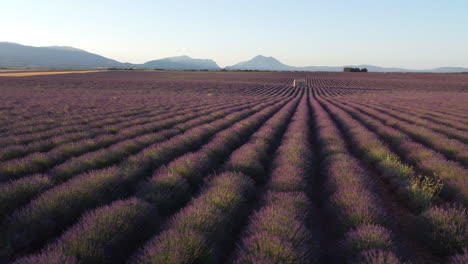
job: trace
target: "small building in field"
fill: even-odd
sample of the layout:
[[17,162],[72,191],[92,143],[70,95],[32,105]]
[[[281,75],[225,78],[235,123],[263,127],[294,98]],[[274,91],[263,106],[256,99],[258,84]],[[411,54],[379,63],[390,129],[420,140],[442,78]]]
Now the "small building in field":
[[306,86],[306,82],[305,79],[294,79],[293,84],[294,87],[301,86]]

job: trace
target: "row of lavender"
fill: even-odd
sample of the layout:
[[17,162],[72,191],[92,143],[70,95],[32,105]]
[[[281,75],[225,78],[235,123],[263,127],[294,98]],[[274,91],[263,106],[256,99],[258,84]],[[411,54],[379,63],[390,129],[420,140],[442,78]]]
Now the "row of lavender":
[[[376,169],[388,183],[391,187],[403,206],[410,208],[415,214],[419,214],[417,223],[413,223],[422,242],[433,249],[436,254],[445,255],[451,255],[463,252],[468,243],[467,230],[466,190],[466,169],[461,165],[447,160],[438,152],[412,141],[408,135],[383,123],[384,119],[374,118],[379,116],[374,109],[357,107],[353,108],[347,107],[350,103],[342,100],[320,100],[344,132],[352,141],[352,149],[363,158],[365,162]],[[363,112],[369,114],[367,117]],[[384,143],[390,144],[387,147]]]
[[[16,129],[34,132],[32,125],[43,130],[51,127],[55,127],[71,123],[85,121],[89,118],[106,113],[114,113],[119,112],[123,109],[150,109],[164,97],[164,106],[190,103],[196,96],[200,100],[206,100],[206,94],[213,90],[222,95],[226,92],[235,92],[239,95],[233,97],[246,96],[277,96],[286,90],[278,86],[264,85],[245,85],[241,87],[234,84],[203,82],[199,83],[193,82],[176,82],[172,85],[164,81],[162,83],[154,82],[151,87],[145,88],[152,83],[142,85],[138,82],[129,82],[125,90],[119,91],[116,87],[108,86],[101,89],[93,90],[91,95],[87,90],[99,87],[108,81],[103,79],[90,81],[71,78],[32,78],[29,82],[24,78],[2,78],[2,92],[2,103],[0,121],[2,133],[12,132]],[[176,90],[188,95],[184,97],[164,96],[161,91],[163,87],[167,90]],[[4,87],[9,82],[20,87]],[[46,82],[46,86],[42,86],[41,82]],[[49,81],[53,82],[47,85]]]
[[[235,134],[232,132],[218,137],[225,140],[224,141],[213,146],[214,147],[213,151],[223,151],[225,144],[233,141],[231,137],[239,134],[240,131],[247,131],[245,126],[249,123],[243,124],[242,122],[238,123],[235,122],[247,114],[253,113],[268,105],[261,104],[235,115],[236,114],[225,117],[222,122],[218,122],[218,125],[212,124],[208,126],[200,126],[202,127],[192,129],[192,136],[186,137],[191,134],[187,134],[190,130],[186,132],[187,136],[181,135],[181,137],[175,137],[175,138],[162,143],[157,146],[152,148],[153,150],[147,150],[142,152],[141,154],[129,159],[128,162],[123,162],[120,170],[124,169],[124,175],[115,171],[109,171],[110,169],[102,172],[109,172],[108,175],[121,175],[119,176],[109,176],[107,180],[111,181],[104,185],[96,185],[98,179],[95,179],[92,185],[89,181],[85,188],[82,186],[78,186],[79,181],[77,180],[80,176],[75,177],[64,184],[73,187],[74,185],[71,183],[76,182],[75,186],[79,189],[86,192],[89,192],[89,195],[98,193],[105,195],[105,190],[113,187],[116,188],[115,184],[108,184],[114,181],[119,182],[120,194],[127,192],[128,186],[132,181],[134,186],[144,186],[147,184],[137,184],[139,178],[141,179],[142,175],[148,174],[148,171],[152,171],[154,167],[161,166],[157,164],[163,164],[168,161],[173,157],[179,155],[178,153],[183,153],[190,149],[195,148],[207,140],[213,132],[213,129],[219,129],[224,127],[227,125],[235,123],[238,128]],[[73,198],[71,197],[66,201],[69,202],[74,201],[73,204],[80,205],[83,207],[84,201],[92,199],[95,203],[99,201],[100,203],[105,202],[95,197],[85,197],[84,193],[79,194],[75,194]],[[266,112],[272,114],[274,109],[272,107],[268,107],[257,113],[265,116]],[[250,123],[255,119],[257,123],[250,124],[252,126],[258,125],[259,120],[263,120],[256,117]],[[65,212],[64,210],[62,216],[70,217],[70,212]],[[113,197],[118,197],[118,196],[113,189]],[[90,176],[84,176],[80,178],[84,178],[90,179]],[[67,188],[65,189],[62,184],[63,194]],[[175,185],[175,189],[179,188],[181,186]],[[72,199],[81,199],[81,201],[75,201]],[[54,216],[54,211],[48,211]],[[167,166],[176,168],[178,167],[169,165]],[[206,163],[207,167],[210,163],[209,161]],[[91,186],[95,186],[93,191],[92,189]],[[102,191],[97,191],[96,188],[100,189]],[[191,179],[192,183],[196,179]],[[185,163],[179,162],[179,165]],[[243,136],[241,132],[239,136]],[[191,176],[195,178],[195,174]],[[166,202],[171,200],[163,201],[161,202]],[[19,233],[15,231],[11,233]],[[178,190],[173,190],[177,193]],[[77,208],[78,212],[81,209]],[[24,215],[31,215],[28,213]],[[164,188],[166,186],[160,186]],[[90,206],[88,201],[88,207]],[[17,221],[11,221],[12,223]],[[211,158],[212,162],[213,158]],[[175,161],[176,165],[177,161]]]
[[30,128],[36,132],[26,133],[19,133],[14,131],[10,131],[11,136],[2,139],[3,144],[2,153],[0,160],[4,161],[22,157],[28,154],[36,152],[46,152],[64,144],[74,142],[85,139],[92,139],[98,136],[107,134],[114,135],[124,129],[137,125],[148,123],[166,117],[162,114],[167,113],[176,114],[183,111],[187,112],[187,109],[199,110],[197,105],[189,105],[190,108],[184,107],[179,109],[172,107],[165,107],[163,108],[155,106],[153,110],[133,113],[129,114],[126,110],[117,118],[110,116],[105,116],[90,122],[81,123],[78,125],[62,125],[56,129],[48,127],[43,133],[35,127]]
[[254,191],[255,185],[263,185],[266,181],[269,156],[276,147],[273,142],[277,142],[285,128],[297,104],[297,99],[285,106],[280,112],[270,119],[256,132],[252,135],[247,143],[233,152],[218,173],[211,176],[217,187],[211,185],[199,196],[171,219],[168,229],[164,231],[149,242],[135,258],[134,263],[219,263],[225,261],[235,239],[232,238],[238,231],[258,197]]
[[[203,116],[199,118],[198,122],[192,122],[194,127],[179,135],[147,147],[142,151],[123,160],[120,167],[78,175],[70,174],[66,178],[56,179],[55,183],[65,182],[43,194],[7,219],[4,226],[6,231],[15,242],[10,245],[15,248],[28,247],[34,240],[41,239],[41,232],[49,236],[52,230],[56,230],[67,223],[66,219],[75,217],[73,213],[68,212],[66,208],[59,207],[64,203],[77,204],[73,211],[79,213],[80,208],[87,208],[89,204],[88,199],[104,202],[104,198],[98,199],[101,195],[106,197],[106,192],[119,193],[111,188],[119,188],[126,192],[129,187],[129,183],[142,176],[144,172],[159,164],[167,161],[172,157],[190,150],[207,139],[217,130],[224,128],[268,105],[275,104],[275,100],[271,103],[263,103],[252,108],[248,105],[220,119],[220,117]],[[44,222],[51,217],[58,218],[57,213],[62,215],[62,219],[53,225],[48,225],[43,228]],[[118,177],[117,170],[129,175]],[[75,189],[83,191],[69,191]],[[117,181],[114,185],[111,181]],[[127,181],[127,184],[119,184]],[[39,218],[33,217],[35,214]],[[23,228],[28,225],[28,229]],[[4,242],[9,243],[8,239]]]
[[[200,96],[188,96],[180,98],[172,96],[153,96],[148,98],[143,97],[139,103],[140,106],[122,104],[121,100],[118,102],[119,110],[110,111],[103,109],[98,109],[85,114],[81,113],[74,115],[65,114],[57,118],[51,117],[48,111],[47,114],[41,113],[40,117],[35,115],[32,121],[21,122],[16,115],[11,117],[12,120],[6,126],[2,126],[3,134],[11,137],[2,140],[0,143],[1,147],[7,144],[22,144],[46,137],[56,135],[49,129],[66,130],[61,133],[82,130],[86,124],[92,122],[91,127],[109,125],[116,122],[129,118],[133,115],[144,112],[155,111],[155,103],[157,108],[169,108],[172,106],[182,106],[182,108],[189,106],[197,101],[212,102],[215,100],[220,101],[228,101],[226,97],[222,97],[208,98]],[[282,96],[288,93],[288,89],[276,89],[279,87],[259,87],[258,89],[270,91],[270,95],[266,94],[265,96]],[[21,140],[15,137],[21,134],[37,133],[44,131],[43,134],[36,135],[36,138]],[[99,102],[105,106],[112,106],[113,101],[109,102]],[[234,97],[234,100],[241,100],[246,98],[240,97]],[[107,117],[106,123],[102,123],[102,117]],[[99,104],[91,108],[103,107]],[[112,121],[111,117],[117,118]],[[69,99],[64,96],[64,100]],[[4,115],[8,118],[8,114]],[[59,133],[60,131],[54,132]]]
[[[80,173],[93,169],[98,169],[102,167],[109,166],[124,159],[131,154],[151,145],[168,139],[192,127],[215,120],[230,113],[243,110],[252,106],[252,103],[242,105],[208,109],[205,113],[182,115],[178,118],[158,123],[155,125],[138,127],[132,131],[140,134],[143,132],[147,133],[139,136],[118,142],[106,148],[78,156],[52,168],[46,175],[37,175],[27,176],[17,180],[1,185],[0,204],[2,214],[16,208],[33,197],[56,184],[60,183],[67,180]],[[146,130],[149,126],[151,130]]]
[[403,105],[398,105],[395,101],[389,100],[385,102],[372,102],[378,107],[384,107],[398,112],[406,114],[405,119],[410,122],[419,125],[424,126],[428,125],[434,130],[441,133],[464,131],[468,130],[468,122],[462,118],[445,113],[437,113],[430,110],[433,110],[429,108],[424,109],[423,107],[413,108]]
[[[351,148],[357,148],[356,153],[361,153],[360,157],[364,157],[369,165],[376,164],[377,169],[387,177],[395,176],[391,183],[397,190],[398,195],[408,202],[407,206],[418,212],[430,206],[436,197],[441,186],[437,181],[441,179],[445,181],[442,190],[442,196],[450,202],[459,203],[464,203],[467,188],[466,181],[466,170],[463,165],[446,159],[442,154],[416,143],[409,136],[386,126],[394,120],[383,119],[380,114],[381,125],[366,118],[358,119],[366,124],[372,130],[377,131],[392,146],[392,150],[398,152],[396,156],[385,150],[368,135],[359,135],[359,131],[348,119],[344,126],[341,122],[346,122],[336,118],[344,133],[354,141],[362,142],[362,147],[350,143]],[[455,205],[455,209],[450,205],[447,210],[439,210],[437,215],[433,212],[425,221],[420,218],[421,222],[430,222],[429,226],[423,231],[422,240],[427,240],[432,242],[434,248],[442,254],[462,253],[467,244],[466,227],[467,214],[466,210]],[[411,167],[399,162],[400,157],[416,167],[416,172],[430,175],[417,176]],[[327,106],[327,110],[331,112],[334,117],[339,116],[345,120],[350,118],[338,114],[339,110]],[[329,101],[333,103],[337,101],[343,104],[349,104],[348,97],[342,97]],[[409,174],[406,178],[393,175],[398,173]],[[464,145],[457,144],[457,151],[463,151]],[[356,112],[362,111],[362,106],[359,111],[351,110],[351,115],[356,118]],[[375,110],[368,106],[365,111],[368,114]],[[354,97],[356,104],[363,101],[355,95]],[[315,89],[317,95],[321,97],[325,94]],[[379,97],[370,94],[368,100]],[[456,257],[460,262],[463,257]],[[413,130],[413,136],[418,135]],[[432,178],[436,176],[436,182]],[[435,212],[440,208],[434,208]],[[421,138],[425,137],[423,132]],[[443,148],[443,144],[438,144]],[[383,159],[378,155],[383,155]],[[426,215],[431,214],[427,211]],[[439,205],[439,201],[435,201]]]
[[[54,181],[60,182],[80,172],[109,165],[144,147],[172,136],[200,123],[211,120],[236,109],[231,106],[224,111],[215,112],[201,119],[196,119],[184,125],[178,125],[174,127],[177,131],[169,130],[154,134],[156,131],[171,125],[206,114],[215,109],[211,106],[204,106],[208,110],[192,108],[198,114],[187,112],[191,109],[180,112],[178,116],[174,114],[158,116],[153,119],[165,121],[152,124],[143,122],[144,126],[136,125],[120,130],[117,136],[100,137],[89,140],[83,140],[64,145],[45,154],[37,153],[23,159],[6,162],[7,165],[13,165],[13,172],[10,167],[2,165],[1,170],[6,174],[6,178],[22,176],[23,174],[34,173],[38,170],[49,170],[47,177],[40,175],[34,175],[13,182],[2,184],[2,195],[0,199],[2,206],[2,214],[15,208],[46,189],[51,187]],[[85,154],[67,161],[67,158],[82,154],[91,150],[97,151]],[[227,107],[222,105],[218,110]],[[110,148],[98,150],[109,146]],[[148,122],[148,118],[143,121]]]
[[[242,222],[243,222],[256,195],[255,188],[255,180],[245,175],[233,166],[242,154],[248,154],[254,146],[266,156],[275,147],[262,144],[252,146],[252,142],[264,141],[281,135],[281,131],[284,127],[284,122],[291,113],[291,109],[298,103],[294,101],[284,106],[282,110],[270,119],[256,132],[251,136],[250,140],[232,153],[225,164],[217,172],[207,177],[212,178],[209,184],[197,198],[191,201],[189,205],[173,216],[169,228],[151,240],[147,244],[136,257],[134,262],[139,263],[219,263],[226,253],[225,253]],[[206,151],[217,149],[213,154],[224,150],[221,145],[211,143],[206,145]],[[261,156],[253,156],[253,162],[261,162]],[[158,176],[151,180],[157,182]],[[216,183],[214,187],[211,183]]]
[[[179,114],[185,114],[189,115],[192,111],[199,111],[207,107],[202,104],[198,108],[194,106],[192,107],[186,107],[178,112],[162,115],[154,114],[129,121],[124,122],[118,126],[108,127],[95,132],[87,133],[82,132],[77,135],[70,135],[68,130],[58,132],[63,134],[68,133],[64,135],[64,139],[55,137],[51,140],[46,138],[53,136],[52,132],[48,131],[46,137],[43,141],[39,140],[37,134],[33,134],[32,138],[27,138],[27,142],[34,141],[34,143],[29,145],[14,145],[9,149],[3,149],[2,154],[8,158],[23,155],[28,153],[32,153],[30,156],[2,164],[0,175],[7,177],[19,174],[30,173],[40,168],[37,167],[49,166],[57,160],[60,161],[69,157],[92,150],[101,146],[101,142],[96,142],[92,137],[97,136],[101,133],[105,134],[109,132],[117,133],[115,136],[111,135],[103,135],[97,138],[98,141],[102,139],[104,145],[112,144],[122,139],[135,136],[124,132],[131,132],[132,128],[142,124],[144,124],[151,130],[150,123],[156,121],[173,117]],[[52,161],[43,155],[35,151],[50,151],[44,155],[53,156]],[[16,144],[19,139],[18,137],[14,137]],[[67,140],[73,141],[68,144],[65,144]],[[86,145],[80,148],[79,145]],[[22,166],[22,168],[17,168],[17,166]],[[21,143],[27,143],[22,140]]]
[[[236,105],[214,104],[191,115],[182,114],[171,118],[180,121],[164,128],[132,137],[139,143],[123,140],[65,162],[61,165],[46,169],[47,175],[18,176],[17,182],[28,178],[42,180],[47,187],[29,198],[34,200],[18,210],[6,218],[0,231],[8,238],[1,244],[2,254],[16,257],[25,254],[29,256],[17,259],[17,263],[186,263],[307,263],[316,262],[399,263],[414,256],[401,248],[402,233],[391,222],[394,212],[384,200],[374,169],[388,179],[395,193],[403,199],[398,204],[407,205],[417,214],[431,208],[418,216],[423,244],[429,241],[443,255],[459,253],[466,247],[466,212],[461,206],[437,207],[462,202],[464,188],[454,181],[450,189],[451,177],[463,184],[462,179],[453,173],[443,177],[443,188],[435,180],[436,174],[431,175],[418,166],[421,155],[414,156],[415,163],[410,163],[399,144],[412,138],[401,130],[385,128],[379,115],[357,102],[350,102],[338,97],[331,100],[310,96],[311,88],[288,89],[281,91],[282,96],[292,95],[294,99],[283,97],[267,101],[263,98]],[[426,146],[416,145],[442,162],[445,156]],[[453,263],[463,263],[463,255],[452,259]],[[395,142],[385,147],[390,138]],[[408,146],[419,144],[410,141]],[[319,232],[331,228],[331,232]]]
[[391,230],[388,219],[388,213],[378,195],[373,178],[348,149],[348,145],[342,134],[327,112],[316,98],[311,98],[311,106],[314,112],[316,136],[320,149],[320,156],[322,163],[322,173],[325,179],[323,196],[327,198],[323,207],[334,227],[330,235],[332,246],[338,252],[328,253],[333,261],[336,257],[341,261],[361,263],[401,263],[398,257],[400,248],[395,240],[395,234]]
[[[121,141],[130,139],[173,126],[179,122],[188,120],[199,115],[208,114],[212,108],[227,108],[224,104],[220,106],[201,106],[201,108],[196,107],[192,110],[186,109],[172,113],[161,114],[149,119],[145,119],[145,123],[130,124],[130,126],[123,125],[115,135],[105,135],[79,140],[58,146],[45,153],[33,153],[25,157],[3,162],[0,172],[1,180],[17,178],[27,174],[42,172],[51,168],[69,159],[69,158],[110,146]],[[239,103],[240,107],[245,104]],[[183,131],[183,127],[179,130]]]
[[[317,215],[309,196],[311,190],[310,186],[316,164],[316,160],[310,143],[311,137],[310,115],[308,105],[308,90],[301,99],[281,140],[281,144],[274,154],[269,171],[271,173],[260,178],[262,182],[266,182],[263,195],[259,198],[259,205],[255,212],[251,215],[238,243],[238,247],[231,255],[232,263],[313,263],[319,261],[319,238],[317,224]],[[256,170],[252,170],[248,175],[258,178]],[[235,159],[227,164],[232,164]],[[248,159],[243,162],[248,164]]]
[[[462,164],[468,167],[468,148],[466,144],[468,141],[468,137],[466,132],[456,129],[452,129],[449,127],[435,124],[431,122],[421,121],[411,113],[404,113],[400,111],[396,111],[392,109],[380,107],[379,105],[372,105],[373,110],[376,111],[377,115],[382,116],[386,121],[388,125],[405,133],[413,140],[433,149],[443,154],[449,159],[453,160]],[[370,107],[368,106],[362,105],[365,107]]]
[[[232,135],[231,137],[236,135],[238,133],[233,133],[235,132],[239,132],[239,128],[241,132],[243,129],[245,132],[245,126],[243,126],[239,125],[234,131],[226,131],[226,133],[222,133],[218,136],[214,138],[212,142],[217,142],[219,143],[213,145],[209,144],[205,146],[210,146],[210,145],[213,147],[209,147],[205,150],[214,149],[212,150],[218,149],[218,151],[222,151],[224,146],[224,144],[219,144],[223,142],[219,142],[220,139],[226,143],[226,139],[230,139],[231,138],[226,138],[227,135]],[[189,155],[186,157],[182,157],[182,158],[175,161],[167,166],[168,169],[173,168],[177,168],[184,165],[187,167],[194,166],[190,163],[179,162],[189,159],[189,160],[195,155]],[[189,177],[190,181],[190,182],[194,182],[196,179],[196,175],[190,174],[185,174],[186,177]],[[158,203],[158,201],[159,201],[160,204],[165,202],[164,200],[156,200],[155,202]],[[155,179],[150,181],[150,182],[154,181],[158,182],[159,177],[155,177]],[[253,119],[252,118],[250,122],[257,120],[258,120],[258,117],[257,117]],[[194,154],[198,153],[202,154],[203,153],[202,149],[201,151],[194,153]],[[180,186],[174,185],[174,189],[178,188]],[[156,173],[156,175],[160,175],[161,171]],[[161,187],[166,187],[164,186],[159,186],[159,189],[162,190]],[[158,188],[158,186],[153,186],[153,188]],[[142,184],[144,185],[140,185],[140,186],[144,186],[147,184]],[[219,137],[219,140],[214,140]],[[167,169],[162,170],[167,172]],[[179,199],[181,198],[179,197],[175,197]],[[175,166],[177,164],[180,166]],[[192,169],[196,169],[198,168],[194,168]],[[165,201],[169,201],[171,200],[167,200]],[[260,111],[259,114],[261,113]],[[175,165],[170,165],[173,164]],[[167,205],[166,208],[168,207]]]
[[405,124],[401,123],[397,126],[388,125],[395,120],[373,109],[365,108],[358,106],[351,108],[344,106],[356,118],[360,120],[370,129],[380,135],[383,140],[389,143],[392,150],[399,154],[402,160],[412,165],[419,172],[424,175],[430,176],[436,182],[440,180],[443,185],[441,192],[441,197],[450,201],[454,200],[467,206],[468,202],[468,182],[465,176],[468,172],[464,163],[459,163],[455,156],[452,160],[441,150],[446,149],[435,148],[434,145],[442,147],[454,147],[452,153],[456,153],[460,155],[464,152],[467,152],[467,148],[462,143],[452,139],[442,137],[426,138],[422,132],[419,136],[438,143],[432,144],[422,144],[413,139],[414,132],[408,132],[405,128]]

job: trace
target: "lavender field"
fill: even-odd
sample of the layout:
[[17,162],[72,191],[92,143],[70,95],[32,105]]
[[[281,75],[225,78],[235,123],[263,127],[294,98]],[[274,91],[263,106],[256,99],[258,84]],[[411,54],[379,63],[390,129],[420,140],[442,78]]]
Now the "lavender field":
[[[90,72],[89,73],[0,78],[0,263],[117,263],[136,264],[159,263],[381,263],[468,263],[468,74],[392,73],[123,71]],[[293,79],[306,79],[306,86],[292,87]]]

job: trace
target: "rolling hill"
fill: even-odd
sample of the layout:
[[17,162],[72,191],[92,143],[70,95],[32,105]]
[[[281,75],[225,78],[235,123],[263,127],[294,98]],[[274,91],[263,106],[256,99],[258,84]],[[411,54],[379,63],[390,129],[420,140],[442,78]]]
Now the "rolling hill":
[[150,61],[136,67],[166,69],[194,70],[218,70],[222,69],[212,60],[208,59],[194,59],[190,57],[186,56],[179,56],[175,57],[171,57],[157,60]]
[[163,69],[194,70],[218,70],[222,69],[212,60],[206,59],[194,59],[187,56],[170,57],[164,59],[154,60],[141,64],[123,63],[95,54],[77,48],[62,46],[38,47],[29,46],[8,42],[0,42],[0,67],[15,68],[44,68],[67,69],[109,68],[108,67],[122,68]]
[[26,46],[14,43],[6,42],[0,42],[0,67],[21,68],[86,68],[109,67],[116,67],[122,64],[120,62],[78,49],[70,47],[55,46],[49,47],[38,47]]
[[334,66],[304,66],[300,67],[287,65],[272,57],[268,57],[259,55],[250,60],[238,63],[234,65],[226,67],[227,70],[248,70],[271,71],[342,71],[344,67],[350,67],[367,68],[371,72],[428,72],[443,73],[464,72],[468,72],[468,68],[456,67],[443,67],[432,69],[422,70],[418,70],[399,68],[390,68],[382,67],[371,65],[356,65]]
[[[73,47],[61,46],[35,47],[9,42],[0,42],[0,67],[11,68],[36,68],[69,69],[119,68],[154,69],[181,70],[222,70],[212,59],[195,59],[188,56],[179,56],[153,60],[140,64],[124,63],[82,50]],[[441,73],[468,72],[468,68],[458,67],[442,67],[433,69],[417,70],[398,68],[388,68],[370,65],[323,66],[304,66],[300,67],[287,65],[272,57],[258,55],[250,60],[238,63],[234,65],[225,67],[226,70],[247,70],[270,71],[342,71],[343,67],[353,67],[366,68],[371,72],[432,72]]]

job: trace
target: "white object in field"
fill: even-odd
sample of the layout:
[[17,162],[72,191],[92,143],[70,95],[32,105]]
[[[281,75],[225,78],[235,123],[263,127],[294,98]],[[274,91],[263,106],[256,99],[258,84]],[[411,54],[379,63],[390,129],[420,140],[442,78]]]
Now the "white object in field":
[[305,79],[294,79],[293,84],[293,86],[306,86],[306,83]]

